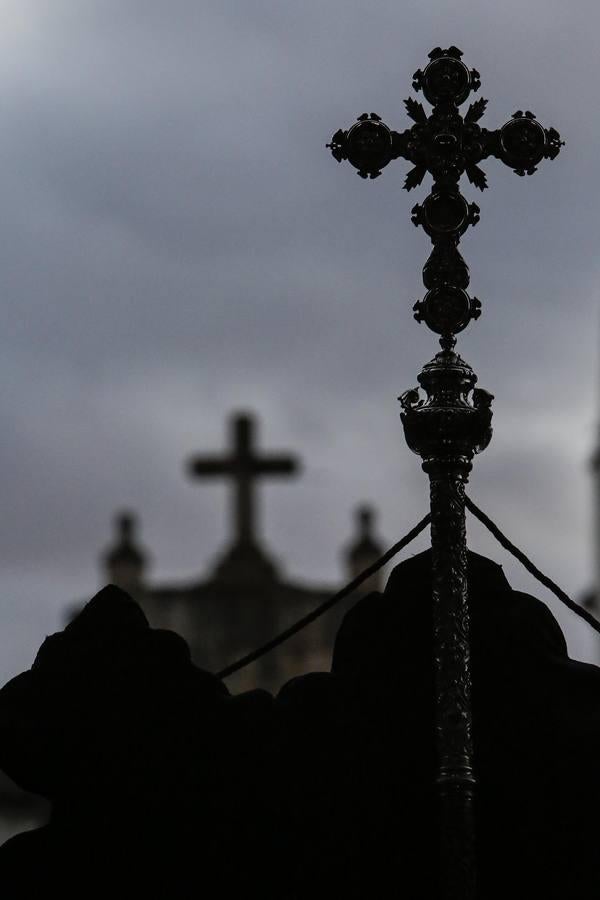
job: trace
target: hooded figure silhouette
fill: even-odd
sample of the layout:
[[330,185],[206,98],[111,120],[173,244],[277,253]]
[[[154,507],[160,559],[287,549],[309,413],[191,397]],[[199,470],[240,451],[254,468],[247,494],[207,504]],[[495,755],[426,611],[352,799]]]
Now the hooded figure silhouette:
[[[434,696],[431,550],[404,561],[392,571],[384,593],[365,596],[346,614],[335,641],[331,676],[306,676],[286,685],[278,697],[301,723],[293,738],[298,748],[296,794],[327,810],[317,829],[308,814],[299,826],[305,858],[312,860],[322,891],[312,894],[305,879],[304,896],[366,897],[389,891],[389,883],[398,885],[398,895],[414,898],[439,896],[437,863],[439,834],[434,733]],[[474,764],[477,780],[475,813],[479,895],[486,900],[513,898],[588,898],[600,890],[600,870],[597,851],[600,823],[600,668],[569,659],[563,633],[548,608],[534,597],[512,590],[499,565],[471,552],[467,555],[471,639]]]
[[[5,897],[32,898],[55,892],[59,896],[190,897],[190,886],[214,878],[233,894],[252,873],[262,835],[257,791],[270,796],[262,782],[264,752],[260,747],[258,723],[272,707],[272,699],[262,691],[232,699],[220,680],[192,665],[186,642],[173,632],[150,629],[141,609],[122,590],[110,585],[95,596],[64,631],[46,638],[30,671],[17,676],[0,691],[0,765],[21,787],[49,798],[53,803],[49,825],[13,838],[0,849],[0,883]],[[229,866],[229,844],[236,846],[238,868]]]

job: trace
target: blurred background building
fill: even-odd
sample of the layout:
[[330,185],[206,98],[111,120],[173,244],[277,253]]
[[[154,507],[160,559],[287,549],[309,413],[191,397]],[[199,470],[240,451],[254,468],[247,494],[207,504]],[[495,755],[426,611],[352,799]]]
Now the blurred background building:
[[[231,536],[211,568],[189,582],[156,584],[148,576],[149,554],[140,541],[138,521],[134,512],[120,512],[115,516],[115,537],[101,558],[102,580],[122,587],[140,603],[153,627],[173,629],[188,641],[195,664],[215,672],[269,640],[319,605],[343,586],[287,578],[284,564],[273,556],[260,532],[258,481],[270,477],[293,477],[300,468],[296,458],[288,454],[260,454],[256,446],[257,420],[249,413],[237,413],[230,420],[230,446],[222,456],[199,457],[188,464],[189,475],[196,478],[220,477],[230,482]],[[288,642],[228,679],[228,687],[235,692],[257,687],[275,691],[289,678],[307,671],[329,669],[333,641],[344,607],[327,613]],[[355,510],[354,533],[342,549],[342,578],[347,582],[383,554],[383,547],[375,533],[375,512],[365,504]],[[357,593],[380,589],[380,579],[375,575]]]

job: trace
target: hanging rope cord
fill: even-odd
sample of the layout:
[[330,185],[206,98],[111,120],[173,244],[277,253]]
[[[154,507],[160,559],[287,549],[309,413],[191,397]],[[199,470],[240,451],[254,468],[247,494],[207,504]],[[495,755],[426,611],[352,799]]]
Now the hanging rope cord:
[[[351,594],[417,537],[432,521],[429,513],[400,540],[391,547],[377,560],[339,591],[295,623],[267,642],[217,673],[217,677],[225,678],[251,664],[295,635]],[[465,506],[491,533],[501,545],[519,561],[527,571],[550,591],[573,612],[589,624],[596,632],[600,633],[600,623],[584,608],[575,602],[553,581],[536,567],[533,562],[504,535],[495,523],[466,496]]]
[[596,632],[600,633],[600,623],[588,610],[576,603],[553,581],[539,570],[530,559],[505,536],[490,518],[477,507],[469,497],[465,497],[465,504],[467,508],[491,533],[503,547],[511,553],[524,567],[535,578],[549,590],[566,606],[573,612],[589,624]]
[[252,663],[296,634],[349,595],[380,569],[415,538],[430,524],[431,518],[429,513],[399,541],[390,548],[375,562],[369,566],[343,588],[308,614],[266,643],[216,674],[218,678],[225,678]]

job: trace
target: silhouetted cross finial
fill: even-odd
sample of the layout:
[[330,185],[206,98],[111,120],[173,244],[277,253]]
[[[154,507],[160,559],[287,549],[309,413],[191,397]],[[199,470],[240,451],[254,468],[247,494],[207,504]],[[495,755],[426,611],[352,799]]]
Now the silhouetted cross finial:
[[556,157],[562,143],[556,129],[545,130],[530,112],[517,111],[503,127],[491,132],[479,126],[487,101],[472,102],[463,118],[459,108],[480,85],[479,74],[463,64],[461,50],[434,48],[425,69],[415,72],[413,85],[434,108],[428,116],[421,104],[411,99],[404,101],[413,126],[402,133],[391,131],[375,113],[364,113],[348,131],[338,130],[329,145],[336,160],[347,159],[363,178],[375,178],[392,159],[402,157],[414,164],[403,185],[409,190],[421,183],[427,171],[433,176],[433,188],[422,204],[412,207],[412,221],[429,235],[434,247],[422,273],[427,294],[414,305],[415,317],[440,335],[441,351],[424,366],[418,378],[419,386],[401,395],[403,428],[408,446],[419,455],[430,480],[431,515],[432,607],[436,747],[438,758],[436,781],[440,798],[440,896],[445,900],[473,900],[476,896],[473,797],[476,782],[473,765],[467,554],[465,518],[465,488],[475,455],[486,448],[492,436],[491,394],[475,387],[478,376],[454,350],[455,335],[480,314],[480,302],[468,295],[469,271],[457,248],[462,234],[479,220],[479,207],[466,201],[457,186],[463,173],[481,191],[487,186],[480,162],[493,155],[521,175],[533,173],[542,159]]
[[458,110],[470,94],[481,86],[479,72],[464,65],[459,48],[451,47],[445,50],[436,47],[429,55],[430,63],[413,75],[413,89],[421,91],[434,110],[428,116],[422,104],[412,99],[404,100],[407,112],[415,125],[401,133],[390,130],[376,113],[364,113],[349,130],[337,130],[328,146],[337,162],[347,159],[363,178],[376,178],[391,160],[402,157],[414,164],[403,185],[408,191],[420,184],[428,171],[435,182],[429,196],[411,210],[414,224],[423,227],[435,246],[423,272],[423,279],[429,293],[415,305],[415,318],[442,336],[442,346],[454,346],[454,335],[480,314],[480,302],[465,292],[469,282],[468,267],[456,247],[468,226],[478,223],[480,210],[476,204],[468,203],[457,188],[463,174],[482,191],[487,187],[486,176],[478,164],[490,156],[498,158],[520,175],[532,174],[543,158],[555,159],[563,142],[555,128],[544,129],[530,112],[517,111],[507,123],[495,131],[489,131],[478,124],[488,103],[484,98],[471,103],[464,117]]
[[236,544],[256,544],[256,503],[254,489],[255,483],[259,477],[269,475],[294,475],[299,467],[296,459],[290,455],[268,456],[258,457],[255,446],[255,418],[248,414],[237,414],[232,419],[231,426],[232,448],[230,454],[224,457],[198,457],[190,462],[189,469],[191,475],[199,478],[216,477],[229,477],[234,484],[233,521],[233,528]]

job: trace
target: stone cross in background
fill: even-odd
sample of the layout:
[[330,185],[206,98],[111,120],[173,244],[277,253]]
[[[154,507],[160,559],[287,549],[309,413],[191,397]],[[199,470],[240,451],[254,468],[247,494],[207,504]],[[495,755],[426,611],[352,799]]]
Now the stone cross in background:
[[259,456],[255,444],[255,419],[249,414],[241,413],[235,415],[231,421],[231,449],[229,454],[223,457],[201,456],[192,459],[189,464],[189,471],[192,476],[198,478],[210,478],[221,477],[228,478],[233,482],[232,531],[234,538],[234,545],[257,545],[257,537],[255,485],[259,477],[283,475],[292,476],[298,472],[299,466],[297,459],[291,455],[281,455]]

